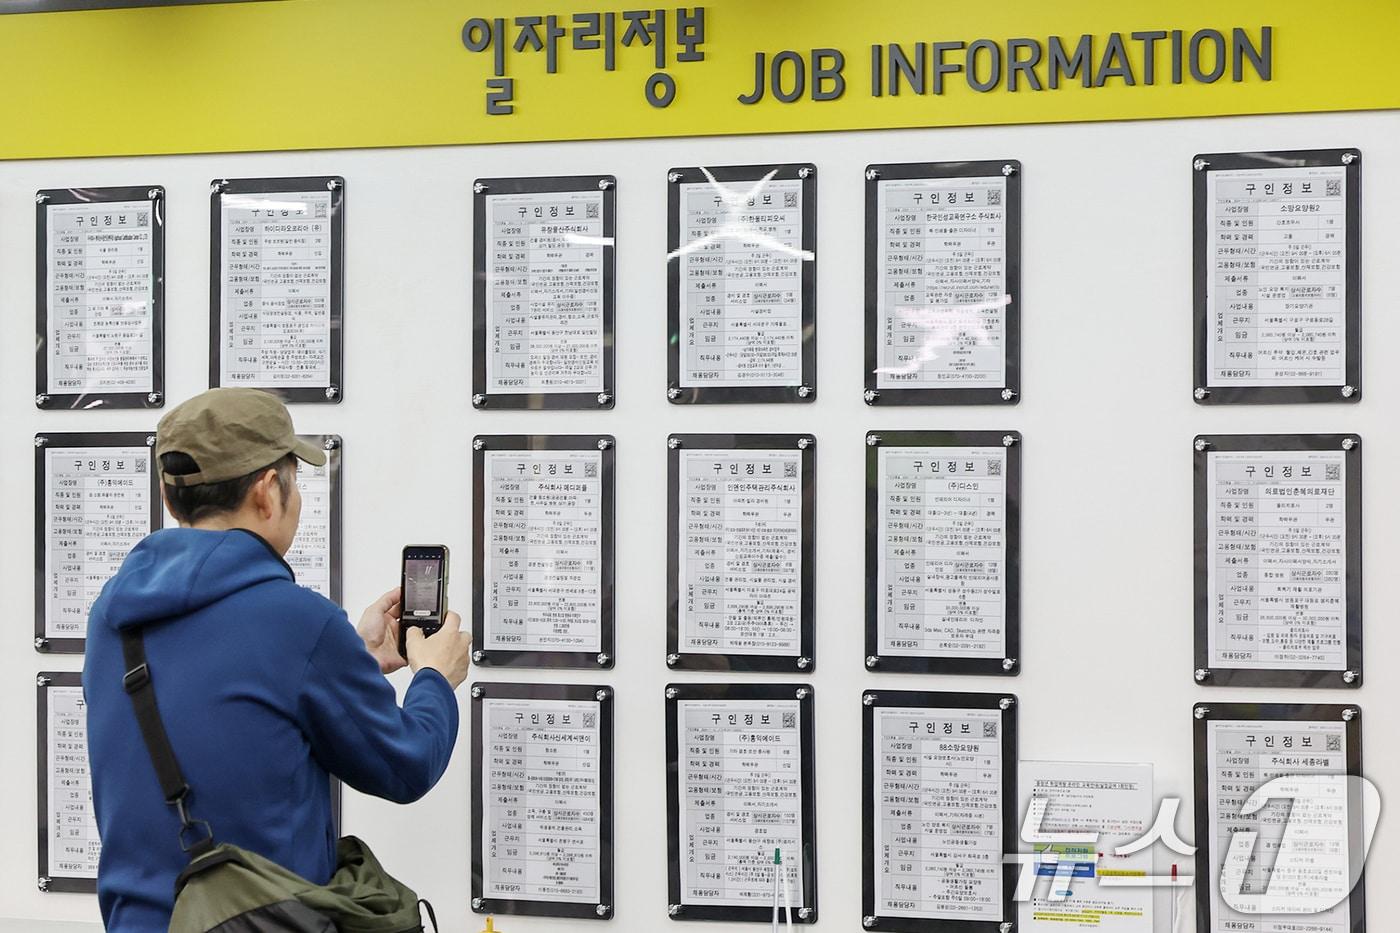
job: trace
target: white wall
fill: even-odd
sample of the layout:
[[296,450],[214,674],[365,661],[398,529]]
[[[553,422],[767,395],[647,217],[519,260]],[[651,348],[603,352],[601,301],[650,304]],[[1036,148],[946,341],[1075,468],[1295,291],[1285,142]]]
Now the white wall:
[[[13,600],[0,657],[0,709],[5,710],[0,779],[11,831],[0,835],[0,913],[26,918],[95,919],[96,898],[35,890],[34,672],[80,668],[80,657],[40,657],[31,650],[32,435],[39,430],[151,429],[156,412],[40,413],[33,408],[34,190],[49,187],[163,183],[168,190],[167,393],[173,401],[203,390],[207,367],[208,181],[214,177],[343,173],[348,183],[345,403],[294,409],[298,430],[345,436],[345,596],[359,608],[396,583],[398,550],[406,541],[440,540],[470,555],[470,439],[475,432],[613,432],[617,447],[617,667],[613,672],[491,671],[483,680],[606,682],[617,687],[616,933],[649,933],[666,924],[663,686],[670,679],[711,680],[665,668],[665,435],[670,431],[813,431],[818,438],[818,669],[809,679],[816,689],[821,927],[860,929],[860,689],[1013,689],[1020,697],[1022,758],[1155,762],[1158,794],[1188,797],[1180,828],[1191,839],[1191,704],[1199,699],[1358,702],[1366,712],[1364,768],[1383,793],[1400,785],[1400,758],[1390,716],[1400,697],[1391,666],[1400,655],[1392,525],[1400,497],[1386,467],[1400,457],[1395,418],[1400,372],[1384,349],[1399,345],[1400,241],[1400,116],[1382,113],[1084,125],[0,164],[0,315],[11,338],[0,344],[0,585]],[[1367,684],[1358,691],[1206,690],[1192,683],[1192,436],[1198,432],[1323,432],[1355,431],[1364,436]],[[1202,408],[1191,402],[1190,157],[1199,151],[1307,148],[1357,146],[1364,152],[1365,399],[1357,405]],[[1024,401],[1014,408],[867,408],[862,401],[863,165],[878,162],[1009,157],[1024,162]],[[863,667],[863,431],[874,428],[1018,429],[1024,433],[1023,674],[1014,680],[868,674]],[[814,405],[673,407],[665,401],[665,171],[669,166],[812,160],[819,168],[819,399]],[[617,408],[609,413],[475,412],[470,408],[470,181],[481,175],[614,172],[618,182]],[[345,829],[369,840],[387,865],[435,903],[446,930],[477,931],[484,924],[469,912],[469,744],[465,719],[455,759],[439,787],[408,809],[350,796]],[[1384,818],[1369,865],[1372,930],[1400,922],[1384,883],[1400,874],[1400,853]],[[502,917],[506,933],[587,928],[587,923]],[[469,572],[461,566],[453,602],[467,606]]]

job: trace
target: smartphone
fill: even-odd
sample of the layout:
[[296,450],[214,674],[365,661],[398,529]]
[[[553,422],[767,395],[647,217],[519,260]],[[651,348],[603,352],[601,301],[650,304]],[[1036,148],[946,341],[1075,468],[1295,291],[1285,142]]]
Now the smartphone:
[[405,546],[402,553],[401,596],[401,613],[399,631],[399,653],[406,658],[406,635],[409,627],[416,626],[423,629],[425,635],[431,635],[440,629],[447,611],[447,594],[449,559],[448,547],[440,545]]

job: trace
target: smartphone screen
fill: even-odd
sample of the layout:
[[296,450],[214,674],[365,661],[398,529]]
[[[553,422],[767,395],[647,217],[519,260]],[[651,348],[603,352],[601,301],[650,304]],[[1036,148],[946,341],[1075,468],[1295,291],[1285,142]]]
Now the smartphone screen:
[[411,557],[404,560],[404,585],[402,611],[405,617],[417,619],[440,618],[439,600],[441,589],[442,560],[435,558],[423,558]]

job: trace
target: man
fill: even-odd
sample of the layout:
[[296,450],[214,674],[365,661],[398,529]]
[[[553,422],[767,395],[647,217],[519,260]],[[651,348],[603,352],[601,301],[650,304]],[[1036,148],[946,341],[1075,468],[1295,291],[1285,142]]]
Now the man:
[[297,440],[286,408],[270,394],[248,389],[214,389],[184,403],[160,420],[155,453],[168,507],[181,526],[156,532],[138,544],[103,590],[90,615],[84,676],[94,803],[102,844],[98,888],[103,919],[112,933],[159,933],[168,929],[176,877],[185,865],[176,810],[165,802],[123,682],[122,629],[141,626],[159,712],[190,790],[184,802],[192,818],[209,822],[215,839],[252,850],[319,885],[328,881],[336,864],[330,774],[362,792],[405,804],[432,789],[448,764],[459,726],[455,690],[467,676],[470,639],[455,612],[431,638],[412,627],[407,634],[407,663],[415,672],[401,709],[384,675],[405,665],[398,653],[398,589],[388,592],[365,612],[357,632],[340,607],[297,583],[283,558],[297,531],[302,499],[294,481],[298,459],[318,466],[326,461],[322,450]]

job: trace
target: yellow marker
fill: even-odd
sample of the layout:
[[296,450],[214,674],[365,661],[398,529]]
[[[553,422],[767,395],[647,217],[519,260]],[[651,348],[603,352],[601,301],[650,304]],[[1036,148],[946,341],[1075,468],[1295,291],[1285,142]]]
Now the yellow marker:
[[494,926],[494,917],[487,915],[485,923],[485,929],[480,933],[499,933]]

